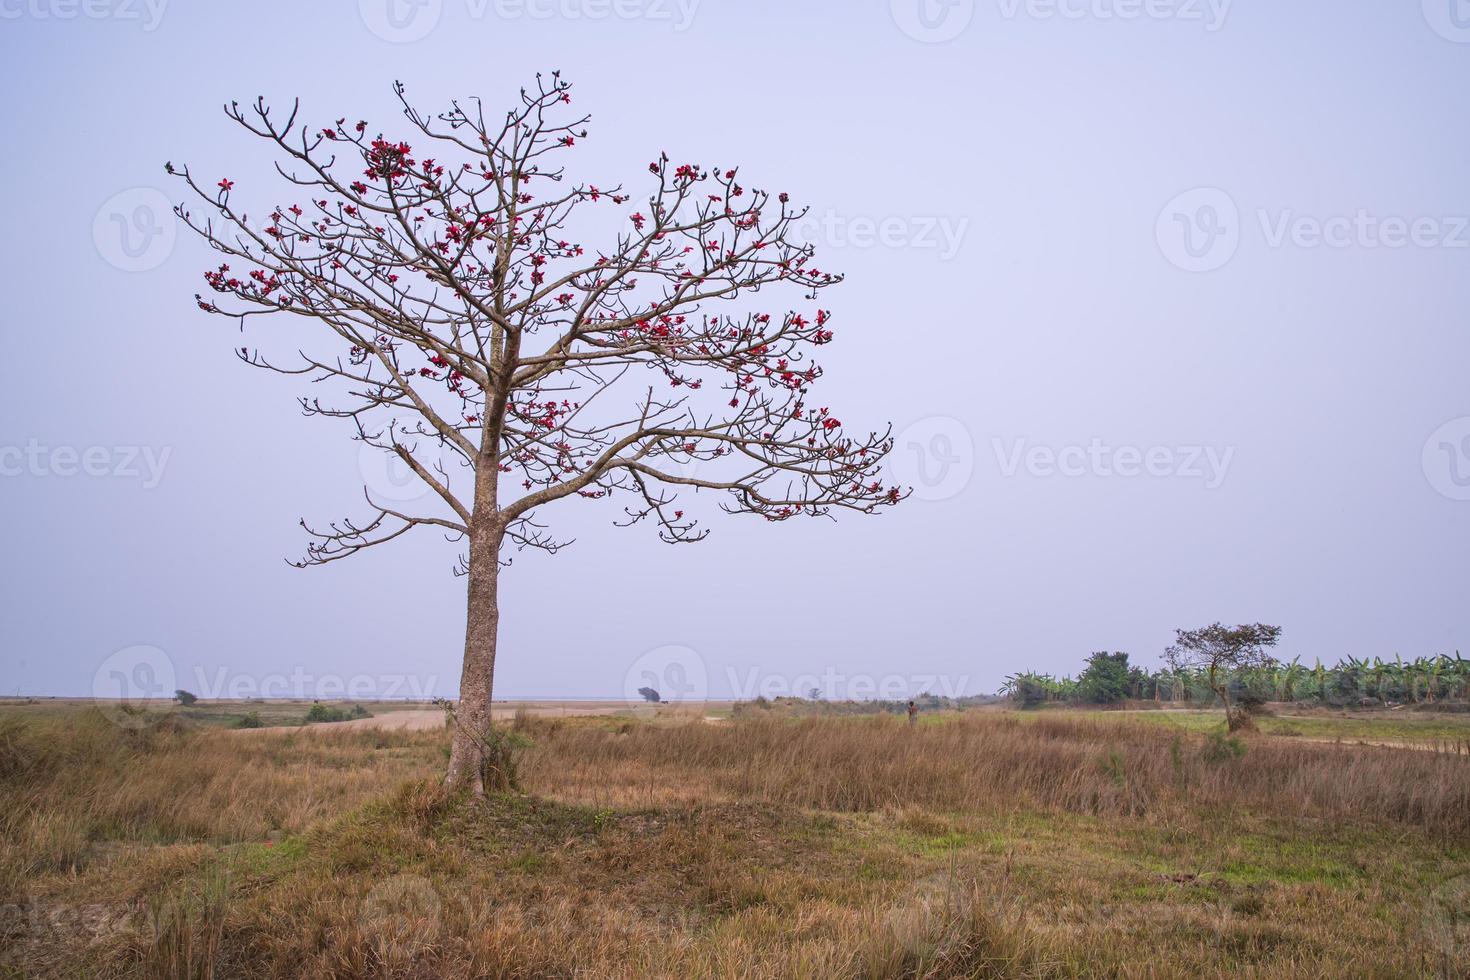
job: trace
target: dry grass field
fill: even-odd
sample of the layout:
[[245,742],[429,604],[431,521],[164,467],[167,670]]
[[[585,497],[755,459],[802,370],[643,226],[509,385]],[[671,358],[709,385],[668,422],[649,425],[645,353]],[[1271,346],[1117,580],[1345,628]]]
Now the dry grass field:
[[1150,719],[1119,713],[977,711],[926,716],[916,730],[891,717],[739,717],[713,725],[691,714],[645,718],[517,716],[522,793],[446,799],[437,786],[449,743],[445,731],[356,727],[234,732],[165,715],[120,726],[91,707],[0,707],[0,976],[201,977],[1463,977],[1470,971],[1470,756],[1449,737],[1434,751],[1352,744],[1351,719],[1337,719],[1339,743],[1267,732],[1230,742],[1192,718]]

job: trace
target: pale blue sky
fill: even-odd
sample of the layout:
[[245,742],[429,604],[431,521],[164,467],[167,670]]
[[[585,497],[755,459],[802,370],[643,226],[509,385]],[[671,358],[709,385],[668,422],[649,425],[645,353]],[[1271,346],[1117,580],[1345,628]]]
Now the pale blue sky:
[[319,570],[287,567],[305,544],[296,522],[360,513],[359,455],[341,425],[299,417],[295,382],[246,370],[232,358],[236,328],[193,307],[211,253],[144,212],[167,159],[242,182],[266,176],[266,159],[219,112],[222,101],[300,96],[310,118],[364,117],[388,127],[395,77],[425,109],[468,94],[500,107],[539,70],[561,68],[594,121],[568,166],[580,179],[637,182],[657,152],[726,164],[812,205],[822,262],[849,277],[825,296],[841,335],[825,355],[827,396],[853,421],[896,424],[902,456],[930,447],[917,498],[879,518],[772,525],[719,515],[713,499],[692,501],[714,531],[701,546],[666,547],[647,529],[615,530],[609,509],[571,506],[557,517],[580,540],[560,556],[524,556],[506,575],[497,695],[612,695],[670,644],[694,651],[713,695],[740,693],[751,677],[799,688],[801,674],[834,677],[838,695],[863,676],[984,693],[1017,668],[1072,672],[1091,649],[1123,649],[1152,664],[1176,627],[1253,619],[1282,624],[1288,656],[1417,656],[1470,646],[1470,420],[1470,227],[1470,34],[1450,3],[1066,0],[992,0],[915,10],[903,0],[821,4],[718,0],[427,0],[387,21],[381,1],[227,4],[0,0],[0,74],[5,84],[3,315],[9,381],[0,392],[0,498],[5,506],[0,693],[87,694],[107,658],[138,644],[162,650],[183,687],[275,676],[413,678],[452,694],[460,660],[464,584],[449,574],[455,551],[431,534]]

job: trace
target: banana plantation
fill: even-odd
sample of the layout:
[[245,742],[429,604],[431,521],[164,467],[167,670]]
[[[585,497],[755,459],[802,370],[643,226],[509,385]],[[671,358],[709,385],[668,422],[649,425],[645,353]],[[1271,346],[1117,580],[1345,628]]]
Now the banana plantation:
[[[1336,707],[1419,704],[1463,703],[1470,699],[1470,661],[1456,653],[1406,661],[1401,658],[1364,660],[1348,657],[1332,666],[1302,664],[1299,659],[1230,673],[1229,684],[1231,698],[1245,705],[1269,702],[1293,702]],[[1126,668],[1118,683],[1100,685],[1092,675],[1100,658],[1095,654],[1088,668],[1075,678],[1026,671],[1007,677],[1000,694],[1027,707],[1051,702],[1078,703],[1108,703],[1127,699],[1208,705],[1219,700],[1210,687],[1204,670]],[[1126,654],[1112,654],[1111,665],[1126,664]]]

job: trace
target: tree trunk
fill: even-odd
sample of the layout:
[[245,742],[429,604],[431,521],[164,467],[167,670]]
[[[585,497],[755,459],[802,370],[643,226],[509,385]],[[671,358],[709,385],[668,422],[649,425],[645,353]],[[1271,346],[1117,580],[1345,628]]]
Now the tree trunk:
[[498,595],[499,549],[502,539],[502,529],[487,520],[483,525],[472,525],[469,552],[466,629],[459,702],[455,712],[452,748],[445,784],[453,788],[469,786],[476,796],[483,795],[483,748],[489,743],[491,732],[491,709],[498,626]]
[[1216,667],[1212,664],[1208,671],[1208,684],[1224,706],[1227,728],[1227,732],[1234,732],[1244,726],[1244,713],[1235,711],[1229,697],[1228,682],[1228,676],[1223,683],[1219,680]]

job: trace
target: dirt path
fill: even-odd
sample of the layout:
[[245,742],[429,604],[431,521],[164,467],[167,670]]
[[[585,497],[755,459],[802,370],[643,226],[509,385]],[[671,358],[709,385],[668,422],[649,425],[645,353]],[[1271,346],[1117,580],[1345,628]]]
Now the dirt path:
[[[314,730],[367,729],[406,731],[430,731],[445,728],[445,714],[443,710],[435,708],[386,712],[372,717],[351,720],[343,722],[306,726]],[[271,729],[258,729],[264,731]]]
[[1368,746],[1431,752],[1444,751],[1454,743],[1425,742],[1406,740],[1382,739],[1341,738],[1315,736],[1293,736],[1269,735],[1265,737],[1277,740],[1321,744],[1340,745],[1346,747],[1355,747]]
[[[409,709],[386,709],[371,717],[339,722],[308,725],[287,725],[235,730],[244,733],[316,732],[350,730],[431,731],[445,728],[445,712],[438,708]],[[619,700],[601,701],[551,701],[495,702],[494,714],[497,719],[506,719],[521,711],[540,718],[604,716],[623,714],[641,717],[688,712],[686,708],[674,708],[630,703]],[[705,720],[714,723],[725,719],[706,715]]]
[[225,729],[236,734],[245,735],[292,733],[315,733],[355,730],[431,731],[444,728],[445,714],[441,709],[410,709],[386,712],[372,717],[338,722],[297,725],[280,725],[241,729]]

